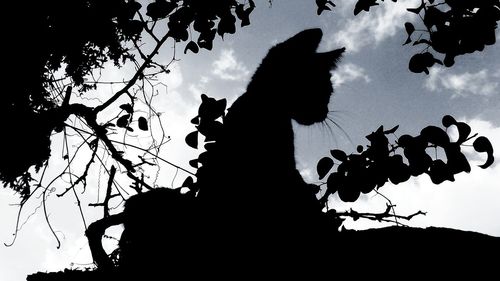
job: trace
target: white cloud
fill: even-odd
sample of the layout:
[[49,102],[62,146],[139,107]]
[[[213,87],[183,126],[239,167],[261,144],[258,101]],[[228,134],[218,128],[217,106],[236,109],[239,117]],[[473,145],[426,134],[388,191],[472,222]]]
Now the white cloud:
[[178,88],[183,84],[184,80],[180,64],[174,64],[170,69],[170,73],[167,74],[163,73],[160,75],[159,80],[165,84],[166,84],[169,90],[173,90]]
[[444,73],[443,68],[432,68],[428,78],[425,82],[424,86],[431,91],[435,91],[448,90],[453,92],[453,97],[477,95],[487,97],[497,93],[500,91],[498,79],[496,77],[497,73],[491,74],[486,68],[475,73],[465,72],[460,74]]
[[[386,39],[395,35],[398,30],[403,28],[403,23],[417,16],[405,10],[410,7],[415,7],[419,5],[420,1],[416,0],[406,0],[404,1],[399,1],[395,3],[386,1],[378,6],[372,7],[368,13],[362,12],[353,18],[351,14],[348,21],[347,19],[340,30],[332,35],[328,41],[329,47],[336,46],[345,46],[349,52],[355,52],[360,51],[363,47],[380,43]],[[354,3],[347,5],[351,9],[346,9],[344,13],[352,13]]]
[[243,81],[247,79],[250,73],[247,67],[241,62],[236,59],[235,53],[233,49],[223,49],[218,59],[213,62],[213,67],[212,74],[219,78],[224,80],[239,81]]
[[331,79],[334,87],[338,87],[346,83],[361,79],[368,83],[371,81],[370,77],[365,73],[365,69],[357,65],[350,63],[342,64],[333,74]]

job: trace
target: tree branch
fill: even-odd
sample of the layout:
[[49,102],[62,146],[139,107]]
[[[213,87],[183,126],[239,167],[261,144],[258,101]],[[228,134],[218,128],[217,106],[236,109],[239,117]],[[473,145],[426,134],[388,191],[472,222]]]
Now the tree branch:
[[105,251],[102,246],[102,238],[107,228],[116,225],[123,223],[124,216],[122,212],[119,214],[111,215],[98,220],[90,224],[88,228],[85,233],[89,242],[89,246],[94,262],[99,269],[110,270],[114,268],[114,264]]
[[149,54],[143,63],[136,72],[124,88],[114,94],[112,97],[102,104],[94,108],[93,113],[96,115],[101,111],[117,100],[119,97],[128,92],[128,91],[136,82],[143,74],[144,70],[150,65],[152,61],[154,56],[158,53],[160,48],[165,42],[169,36],[165,35],[157,44],[153,51]]
[[368,219],[381,222],[382,221],[388,221],[387,218],[401,219],[409,221],[414,217],[418,215],[426,215],[426,212],[419,211],[415,213],[405,216],[393,214],[390,213],[391,209],[395,206],[387,204],[387,208],[384,212],[380,213],[360,213],[351,209],[345,212],[337,212],[333,209],[327,212],[330,216],[338,217],[351,217],[355,221],[361,218]]

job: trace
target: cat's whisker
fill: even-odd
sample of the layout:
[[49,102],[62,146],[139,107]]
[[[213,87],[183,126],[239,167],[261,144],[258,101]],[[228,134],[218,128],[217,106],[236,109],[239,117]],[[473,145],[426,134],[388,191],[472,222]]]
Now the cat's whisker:
[[352,140],[346,131],[335,121],[330,117],[328,115],[325,120],[330,122],[341,131],[352,145],[354,145],[353,141]]
[[328,122],[325,121],[327,120],[325,120],[320,123],[321,124],[323,129],[325,129],[326,128],[330,136],[330,137],[335,138],[335,136],[333,130]]

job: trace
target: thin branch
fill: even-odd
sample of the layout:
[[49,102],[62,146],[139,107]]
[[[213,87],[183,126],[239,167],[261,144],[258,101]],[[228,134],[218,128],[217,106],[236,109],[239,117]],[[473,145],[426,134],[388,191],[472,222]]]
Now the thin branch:
[[104,109],[106,108],[114,102],[120,97],[124,94],[128,92],[129,90],[143,74],[144,70],[150,65],[152,61],[154,56],[158,53],[160,48],[166,41],[170,37],[166,34],[157,44],[153,51],[149,54],[143,63],[136,72],[124,88],[123,88],[112,96],[112,97],[102,104],[94,108],[93,113],[96,115]]
[[[195,173],[194,173],[175,164],[149,151],[137,146],[130,144],[121,142],[121,141],[110,140],[110,142],[119,144],[131,147],[139,150],[156,157],[158,159],[168,164],[185,172],[191,175],[195,176]],[[68,124],[64,124],[67,126],[77,131],[92,135],[97,137],[97,135],[84,130],[80,129]]]
[[389,213],[394,206],[387,204],[387,208],[384,212],[380,213],[362,213],[355,211],[351,209],[345,212],[332,212],[334,216],[339,217],[350,217],[356,220],[361,218],[368,219],[381,222],[381,221],[392,222],[399,224],[401,224],[396,221],[387,220],[387,218],[401,219],[409,221],[414,217],[418,215],[426,215],[426,212],[419,211],[415,213],[405,216],[393,214]]
[[104,201],[104,217],[109,217],[109,206],[108,206],[110,198],[111,198],[111,194],[113,181],[116,173],[116,168],[113,164],[111,167],[110,174],[107,187],[106,194]]
[[[94,163],[94,159],[96,155],[97,151],[97,146],[93,151],[92,155],[86,166],[84,171],[82,175],[77,178],[77,180],[73,183],[72,183],[70,187],[66,188],[67,189],[63,192],[59,194],[57,194],[57,197],[61,197],[65,195],[68,191],[72,189],[81,182],[83,183],[83,185],[84,191],[85,191],[87,183],[86,179],[88,175],[88,172],[92,163]],[[85,143],[87,143],[87,142],[90,137],[90,136],[86,139],[84,139]]]
[[[71,167],[71,162],[69,162],[69,157],[68,158],[68,171],[70,175],[70,182],[72,187],[73,193],[76,199],[77,204],[84,226],[85,230],[87,229],[87,225],[83,211],[81,206],[81,202],[76,191],[74,187],[75,185],[73,182],[72,178]],[[69,149],[66,132],[66,127],[62,127],[64,128],[64,141],[66,148],[66,152],[68,156],[69,156]],[[78,149],[75,153],[73,158],[77,156],[78,150],[83,146],[83,142],[82,145],[80,145]],[[67,102],[69,103],[69,98],[67,98]],[[68,88],[69,92],[72,88]],[[65,96],[65,100],[66,102],[66,98]]]
[[50,224],[49,217],[47,212],[46,201],[46,193],[47,189],[45,189],[43,193],[43,197],[42,199],[44,215],[45,219],[50,230],[54,236],[58,244],[56,248],[59,249],[61,245],[61,243],[57,235],[52,227],[51,222]]

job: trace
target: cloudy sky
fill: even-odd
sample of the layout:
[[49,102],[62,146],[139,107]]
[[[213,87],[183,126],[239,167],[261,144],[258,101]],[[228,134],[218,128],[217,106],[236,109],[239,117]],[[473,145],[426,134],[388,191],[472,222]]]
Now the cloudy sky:
[[[407,68],[408,59],[421,49],[401,45],[407,37],[403,27],[405,21],[414,20],[404,8],[417,6],[420,1],[387,1],[368,14],[352,15],[354,0],[339,1],[334,12],[316,16],[315,1],[293,0],[275,0],[271,9],[265,1],[257,1],[258,6],[251,16],[252,23],[232,36],[225,36],[224,41],[217,39],[213,51],[185,55],[180,52],[170,74],[161,76],[159,82],[167,86],[159,87],[155,107],[164,113],[162,118],[167,134],[173,139],[163,148],[162,157],[187,168],[189,160],[196,157],[197,152],[184,144],[184,136],[194,129],[188,121],[196,115],[201,93],[232,102],[242,93],[253,72],[270,47],[306,28],[321,27],[325,34],[319,51],[324,51],[344,46],[348,49],[341,65],[332,77],[335,90],[330,105],[335,121],[342,129],[332,126],[330,130],[321,125],[306,127],[296,126],[296,155],[298,166],[306,180],[316,183],[315,163],[335,147],[353,153],[357,144],[366,144],[365,136],[382,125],[389,128],[400,124],[399,134],[416,134],[427,125],[439,125],[443,116],[449,114],[471,125],[473,131],[489,138],[494,146],[496,159],[500,159],[500,47],[491,45],[482,52],[458,58],[453,69],[433,67],[429,75],[410,73]],[[467,153],[473,165],[471,173],[458,175],[455,183],[447,182],[436,187],[425,175],[396,186],[388,184],[379,191],[391,199],[399,214],[404,215],[420,210],[428,212],[426,216],[416,217],[409,224],[413,226],[442,226],[475,231],[500,236],[500,184],[495,176],[500,175],[500,163],[485,170],[476,167],[485,160],[482,155]],[[15,244],[11,247],[0,246],[0,274],[4,281],[24,280],[27,274],[41,270],[52,271],[91,263],[81,220],[73,198],[67,197],[59,200],[53,195],[50,217],[63,243],[58,251],[37,202],[25,208],[21,222],[31,218],[23,227]],[[8,189],[0,189],[0,239],[5,243],[11,242],[16,220],[18,199]],[[386,200],[375,194],[368,194],[352,204],[343,203],[333,197],[330,206],[341,211],[352,207],[360,211],[384,211]],[[164,186],[180,185],[186,175],[174,176],[175,170],[164,167],[157,183]],[[131,71],[125,68],[108,74],[106,78],[121,80],[131,76]],[[349,222],[345,224],[352,228],[376,227],[381,225],[363,221]],[[172,42],[168,42],[158,60],[167,62],[171,59]],[[85,203],[96,202],[96,191],[89,189]],[[97,218],[101,211],[86,211],[89,222]],[[100,89],[101,93],[114,90],[109,87]],[[53,142],[56,147],[60,141],[56,136]],[[106,241],[111,249],[115,241]],[[99,181],[98,173],[92,176]]]

